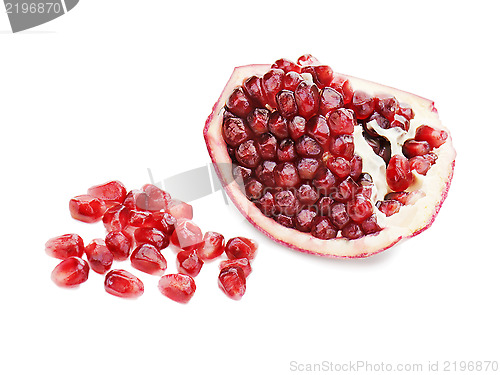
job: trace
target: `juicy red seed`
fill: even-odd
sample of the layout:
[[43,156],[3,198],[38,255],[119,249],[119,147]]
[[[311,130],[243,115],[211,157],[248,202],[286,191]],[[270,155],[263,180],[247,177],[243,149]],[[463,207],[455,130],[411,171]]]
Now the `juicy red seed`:
[[239,145],[236,151],[236,157],[239,163],[244,166],[250,168],[255,168],[259,164],[261,160],[257,148],[255,140],[247,140],[247,141]]
[[407,158],[411,158],[415,156],[422,156],[426,154],[430,151],[431,147],[427,141],[418,141],[413,139],[409,139],[404,142],[402,149],[403,153]]
[[276,136],[280,140],[288,137],[288,130],[287,121],[282,117],[278,111],[274,111],[276,112],[271,113],[269,121],[269,129],[272,134]]
[[319,168],[320,164],[318,160],[317,159],[309,158],[303,158],[298,161],[297,166],[298,173],[300,178],[302,179],[309,180],[313,179],[317,172]]
[[357,239],[363,236],[364,236],[364,234],[359,224],[351,222],[344,226],[341,231],[342,237],[352,240]]
[[422,157],[426,158],[425,159],[431,162],[431,164],[434,164],[437,160],[438,159],[437,155],[432,152],[430,152]]
[[298,210],[299,206],[297,199],[293,192],[288,190],[284,190],[276,193],[274,198],[275,200],[275,214],[280,214],[288,216],[294,216]]
[[359,186],[356,191],[357,194],[361,194],[368,198],[369,199],[371,199],[372,191],[372,186]]
[[388,120],[391,121],[393,120],[395,115],[399,113],[399,103],[397,99],[393,96],[384,96],[382,97],[375,97],[375,110]]
[[45,245],[45,250],[48,255],[60,259],[65,259],[71,257],[82,257],[84,250],[84,246],[83,239],[79,235],[75,234],[66,234],[60,236],[54,237],[48,240]]
[[324,196],[318,201],[317,205],[317,209],[320,215],[325,216],[330,216],[331,212],[331,207],[334,203],[335,202],[333,198],[328,196]]
[[163,295],[176,302],[181,303],[188,303],[193,296],[196,290],[196,285],[194,280],[191,276],[182,274],[169,274],[161,277],[158,284],[158,288]]
[[289,162],[285,162],[277,165],[274,171],[274,178],[277,186],[284,187],[292,187],[296,186],[300,183],[300,179],[297,168],[296,169],[295,165]]
[[100,199],[104,201],[108,206],[123,202],[127,193],[125,186],[121,182],[117,181],[111,181],[106,183],[98,185],[93,186],[88,189],[87,194]]
[[112,270],[106,274],[104,283],[106,292],[115,296],[123,298],[137,298],[141,296],[144,292],[144,286],[141,280],[129,272],[124,270]]
[[357,194],[354,198],[347,203],[347,210],[348,214],[353,221],[359,223],[365,220],[372,215],[373,211],[373,207],[371,201],[363,195]]
[[123,233],[119,231],[112,231],[107,234],[105,239],[105,243],[110,252],[113,254],[113,259],[119,261],[125,260],[129,257],[132,245],[132,240],[128,236]]
[[155,228],[142,227],[135,230],[134,235],[135,240],[138,245],[146,244],[150,244],[161,250],[165,248],[169,245],[169,239],[164,233],[159,230]]
[[233,169],[232,172],[234,180],[241,184],[246,181],[251,177],[252,171],[251,169],[241,166],[237,165],[233,165]]
[[256,168],[255,173],[258,180],[266,186],[271,187],[275,186],[276,184],[274,173],[275,170],[277,165],[276,162],[272,161],[268,161],[266,160],[260,165]]
[[218,284],[220,289],[230,298],[234,300],[240,300],[245,293],[246,289],[246,279],[243,270],[238,266],[229,266],[231,267],[226,267],[221,270],[218,279]]
[[252,268],[250,263],[248,259],[246,258],[239,258],[241,259],[228,260],[222,261],[219,265],[219,270],[221,270],[228,267],[240,267],[243,271],[246,279],[249,276],[252,271]]
[[415,140],[420,141],[427,141],[432,148],[438,148],[447,141],[448,135],[446,131],[442,130],[438,130],[426,125],[422,125],[416,129]]
[[255,105],[259,107],[264,107],[266,103],[262,86],[262,78],[256,76],[252,76],[244,82],[243,86],[248,96]]
[[354,92],[352,100],[351,105],[355,113],[358,120],[362,120],[367,118],[371,116],[374,111],[375,107],[375,101],[373,97],[363,91],[358,90]]
[[335,156],[339,156],[344,158],[348,160],[352,159],[354,155],[354,141],[352,135],[340,135],[331,140],[330,147],[330,152]]
[[347,212],[347,209],[345,204],[341,203],[334,203],[335,204],[332,204],[330,210],[331,208],[330,218],[331,216],[332,221],[336,228],[341,229],[350,221],[350,218]]
[[224,236],[216,232],[209,231],[204,234],[203,241],[200,246],[196,250],[199,257],[204,261],[211,260],[216,258],[220,256],[224,251],[225,245],[224,240]]
[[294,226],[293,217],[281,214],[279,214],[275,217],[275,221],[279,224],[286,227],[291,228],[295,227]]
[[227,107],[230,112],[239,117],[245,118],[250,113],[252,109],[252,105],[249,98],[245,93],[242,87],[236,87],[230,95],[226,104]]
[[226,118],[223,122],[223,136],[226,143],[231,147],[235,147],[249,139],[250,135],[250,131],[241,118]]
[[131,209],[138,210],[136,209],[143,210],[147,205],[147,194],[144,192],[140,190],[135,189],[128,192],[123,202],[123,205],[128,208]]
[[78,257],[71,256],[65,259],[56,266],[52,272],[51,277],[52,281],[57,285],[61,287],[73,287],[78,285],[84,282],[88,279],[89,271],[89,266],[86,261]]
[[295,116],[293,119],[288,122],[288,132],[291,138],[295,141],[296,141],[305,134],[306,122],[304,118],[300,116]]
[[343,95],[344,104],[348,104],[351,103],[353,96],[353,89],[351,85],[349,80],[345,77],[337,74],[338,75],[334,75],[333,79],[330,85],[330,86]]
[[292,71],[291,71],[287,73],[286,74],[283,79],[283,88],[286,90],[295,91],[295,90],[299,83],[303,81],[304,80],[300,74],[296,72]]
[[362,172],[363,165],[363,161],[361,157],[360,156],[356,154],[351,160],[351,170],[350,175],[353,179],[354,180],[358,180]]
[[177,253],[177,267],[179,272],[183,274],[190,275],[188,276],[194,277],[198,275],[204,263],[202,259],[201,260],[195,250],[185,250]]
[[91,268],[97,273],[102,274],[106,273],[111,267],[113,262],[113,255],[106,245],[104,240],[100,239],[94,239],[86,246],[84,250]]
[[332,135],[336,136],[344,134],[352,134],[354,131],[354,127],[356,124],[355,116],[353,111],[349,109],[344,108],[340,108],[330,113],[327,121],[330,131]]
[[350,162],[345,159],[341,157],[333,157],[327,160],[327,166],[335,175],[335,176],[342,180],[343,179],[344,179],[349,175],[351,171],[351,167]]
[[276,96],[279,91],[283,88],[284,71],[280,69],[270,69],[262,78],[262,86],[266,101],[271,107],[276,108],[277,105],[276,100]]
[[344,203],[352,199],[355,194],[356,194],[359,186],[355,183],[351,177],[349,177],[340,183],[333,193],[334,200]]
[[394,119],[390,124],[390,126],[391,128],[398,127],[404,130],[404,131],[408,131],[409,129],[409,120],[405,117],[398,114],[397,113],[394,117]]
[[330,140],[330,130],[327,123],[325,117],[320,115],[312,117],[307,123],[306,126],[306,133],[317,141],[324,149],[328,149],[328,147]]
[[225,253],[229,259],[235,259],[246,258],[251,262],[255,257],[258,246],[255,241],[244,237],[235,237],[227,241],[225,249]]
[[129,220],[130,213],[129,209],[121,205],[117,205],[108,209],[103,216],[102,220],[105,227],[108,232],[113,231],[121,231],[127,224]]
[[296,144],[296,148],[297,152],[300,156],[307,157],[318,157],[323,151],[322,147],[315,139],[305,135],[305,136],[300,137]]
[[[378,126],[379,126],[383,129],[387,129],[390,128],[390,121],[378,113],[376,111],[369,119],[367,122],[368,123],[374,120],[377,122]],[[369,135],[374,137],[378,137],[378,133],[371,128],[373,127],[365,126],[365,130],[369,133]]]
[[312,224],[311,234],[315,237],[325,240],[331,239],[336,237],[337,231],[332,222],[330,218],[325,216],[320,216],[315,218]]
[[330,112],[336,110],[340,108],[344,105],[342,96],[339,92],[332,88],[327,87],[322,90],[320,98],[320,106],[319,110],[321,115],[326,116]]
[[311,231],[313,224],[314,221],[317,216],[317,212],[315,210],[308,208],[306,208],[297,213],[294,220],[296,229],[302,232],[306,232],[307,233]]
[[249,199],[254,200],[260,199],[262,196],[264,192],[264,186],[258,181],[254,179],[250,179],[245,185],[245,189],[246,195]]
[[368,173],[361,173],[359,177],[357,182],[362,186],[372,186],[373,184],[373,180],[372,176]]
[[302,66],[318,65],[320,64],[319,60],[310,54],[304,54],[298,58],[297,63],[298,65],[304,67]]
[[99,221],[103,216],[106,210],[106,206],[104,201],[98,198],[88,195],[82,195],[74,197],[70,200],[69,204],[69,208],[71,216],[75,219],[84,222],[89,223],[93,223]]
[[179,221],[171,237],[171,244],[179,248],[186,250],[191,250],[197,248],[203,240],[202,232],[200,228],[191,220],[184,219]]
[[266,192],[262,197],[257,203],[258,208],[262,211],[263,214],[269,217],[273,215],[275,210],[275,204],[274,197],[271,192]]
[[313,205],[319,198],[319,194],[316,189],[312,187],[313,186],[307,184],[303,184],[298,188],[297,193],[297,198],[301,204],[308,205]]
[[400,103],[399,106],[398,110],[398,114],[399,114],[410,120],[414,118],[414,112],[410,105],[404,103]]
[[295,143],[290,139],[284,139],[280,144],[277,150],[277,156],[279,161],[293,161],[297,158],[297,154],[295,148]]
[[171,201],[170,199],[167,209],[168,213],[169,213],[177,220],[185,219],[189,219],[189,220],[193,218],[193,209],[191,205],[185,202],[176,199],[172,199]]
[[282,58],[282,59],[277,60],[271,67],[273,69],[281,69],[286,73],[291,72],[295,72],[300,73],[301,69],[301,67],[297,64],[290,60]]
[[147,184],[142,187],[142,190],[146,195],[145,205],[142,207],[138,205],[138,208],[152,212],[166,210],[168,206],[168,203],[171,199],[170,195],[161,189],[156,186],[152,184]]
[[412,182],[412,176],[408,159],[406,157],[399,155],[394,155],[390,160],[386,172],[386,180],[388,185],[391,190],[396,191],[404,191],[409,187]]
[[404,205],[406,205],[408,200],[409,193],[405,191],[401,191],[403,192],[392,192],[385,195],[384,200],[395,200],[399,202]]
[[311,73],[313,77],[314,81],[320,89],[330,85],[333,79],[334,74],[332,68],[326,65],[315,65],[317,66],[306,67],[302,68],[302,72]]
[[133,210],[129,210],[128,221],[127,225],[135,227],[139,227],[143,226],[152,219],[152,214],[151,212],[143,211],[132,209]]
[[307,120],[319,111],[319,91],[318,87],[310,82],[306,81],[300,82],[295,91],[295,95],[296,101],[298,107],[299,115],[303,117]]
[[385,216],[389,217],[396,213],[398,213],[402,205],[399,201],[395,200],[386,200],[382,201],[378,201],[376,204],[376,208],[377,206],[378,210],[385,214]]
[[167,262],[164,257],[156,247],[150,244],[142,244],[137,247],[132,253],[130,257],[131,265],[135,268],[143,272],[154,275],[160,275],[166,270],[167,266]]
[[247,121],[248,125],[253,132],[258,135],[268,132],[268,125],[270,113],[267,109],[259,108],[255,108],[247,117]]
[[173,215],[167,212],[153,212],[149,220],[144,223],[144,227],[149,228],[154,228],[164,233],[169,241],[170,237],[174,230],[176,225],[177,225],[177,221]]
[[284,118],[289,119],[297,115],[298,111],[297,105],[295,100],[294,93],[288,90],[281,90],[276,96],[277,107],[279,112]]
[[410,170],[415,171],[420,174],[422,175],[426,175],[432,164],[430,160],[427,159],[423,156],[416,156],[410,159],[409,160]]
[[377,220],[376,215],[371,215],[371,216],[361,223],[361,227],[364,233],[367,234],[372,234],[380,231],[381,229],[377,222]]
[[327,195],[333,192],[336,182],[336,178],[328,168],[321,167],[316,174],[314,180],[313,178],[312,184],[318,189],[320,194]]

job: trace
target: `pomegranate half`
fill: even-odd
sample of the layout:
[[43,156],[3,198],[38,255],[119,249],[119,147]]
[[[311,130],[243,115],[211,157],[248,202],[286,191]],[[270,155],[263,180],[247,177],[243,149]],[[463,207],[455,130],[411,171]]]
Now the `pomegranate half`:
[[296,63],[285,59],[278,60],[272,65],[252,65],[236,67],[205,125],[204,136],[210,156],[225,190],[241,213],[258,229],[277,242],[299,251],[325,256],[355,258],[373,255],[421,232],[432,224],[447,195],[453,174],[456,153],[447,129],[442,125],[432,101],[406,92],[361,79],[339,74],[310,55],[303,55]]

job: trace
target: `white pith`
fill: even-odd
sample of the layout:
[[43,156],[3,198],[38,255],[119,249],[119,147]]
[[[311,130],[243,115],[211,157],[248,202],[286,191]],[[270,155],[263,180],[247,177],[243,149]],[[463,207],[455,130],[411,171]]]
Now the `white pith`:
[[[214,108],[205,128],[205,137],[210,154],[220,178],[226,191],[236,206],[254,226],[276,241],[298,250],[326,256],[345,257],[362,257],[371,255],[391,246],[400,240],[415,235],[431,224],[446,194],[453,172],[454,162],[456,154],[451,142],[451,137],[439,148],[432,150],[439,157],[425,177],[414,173],[415,181],[407,191],[420,190],[426,195],[413,204],[401,207],[399,212],[388,218],[374,207],[378,222],[383,229],[379,233],[352,240],[340,238],[329,240],[320,240],[308,234],[282,226],[264,215],[253,203],[249,201],[232,176],[231,163],[221,131],[224,106],[234,88],[253,75],[262,75],[269,70],[270,65],[250,65],[236,68]],[[416,116],[410,123],[410,130],[406,133],[397,128],[383,129],[372,123],[376,131],[391,142],[393,153],[401,154],[401,146],[406,139],[413,138],[417,127],[423,124],[448,131],[441,123],[432,101],[409,93],[354,77],[346,76],[350,81],[354,90],[362,90],[370,94],[393,94],[400,102],[410,104]],[[385,179],[385,164],[381,158],[376,155],[361,135],[361,126],[356,126],[354,136],[355,152],[363,158],[363,171],[371,174],[375,184],[372,200],[373,205],[378,200],[382,200],[386,193],[390,192]]]

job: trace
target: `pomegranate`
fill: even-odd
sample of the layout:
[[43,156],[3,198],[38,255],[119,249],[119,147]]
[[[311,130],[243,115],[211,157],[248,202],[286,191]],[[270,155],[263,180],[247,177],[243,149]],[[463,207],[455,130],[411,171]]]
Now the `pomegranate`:
[[190,301],[194,294],[196,290],[196,285],[194,280],[191,276],[183,274],[169,274],[161,277],[158,283],[158,287],[161,293],[174,301],[181,303],[186,303]]
[[240,300],[245,293],[246,289],[246,278],[243,269],[238,266],[228,266],[221,269],[219,276],[218,283],[220,289],[229,297],[234,300]]
[[142,244],[135,249],[132,253],[130,257],[131,263],[133,267],[143,272],[148,273],[154,275],[161,275],[166,270],[167,266],[167,262],[164,257],[156,247],[150,244]]
[[84,260],[78,257],[71,256],[65,259],[55,267],[52,273],[51,277],[55,284],[61,287],[74,287],[84,282],[88,279],[89,271],[89,267],[88,263]]
[[84,244],[83,240],[79,235],[75,234],[67,234],[49,239],[46,243],[45,246],[46,253],[51,256],[60,259],[65,259],[72,256],[78,257],[82,257],[84,250]]
[[94,239],[86,246],[84,250],[91,268],[97,273],[104,274],[111,268],[113,261],[113,255],[106,245],[105,241],[101,239]]
[[104,284],[106,292],[121,298],[137,298],[141,296],[144,292],[144,286],[141,280],[134,275],[129,272],[125,270],[117,269],[119,270],[111,270],[106,274]]
[[[296,63],[281,58],[272,65],[249,65],[236,68],[206,122],[204,135],[208,150],[224,189],[242,214],[257,228],[277,242],[296,250],[319,255],[354,258],[369,256],[391,247],[401,240],[418,234],[431,225],[446,197],[452,179],[456,154],[448,131],[441,123],[433,102],[416,95],[357,78],[339,74],[310,55],[303,55]],[[405,203],[394,197],[385,197],[391,194],[411,195],[412,199]],[[228,252],[230,259],[239,258]]]

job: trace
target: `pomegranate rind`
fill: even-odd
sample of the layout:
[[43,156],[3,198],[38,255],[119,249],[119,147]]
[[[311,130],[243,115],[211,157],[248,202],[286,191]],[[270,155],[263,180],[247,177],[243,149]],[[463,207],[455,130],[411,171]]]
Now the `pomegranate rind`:
[[[416,186],[424,190],[425,196],[413,205],[401,207],[400,213],[387,218],[376,210],[377,218],[384,229],[377,233],[365,236],[355,240],[340,238],[321,240],[310,235],[281,225],[272,219],[265,216],[246,196],[232,176],[231,162],[222,133],[224,105],[234,88],[253,75],[262,75],[269,70],[271,65],[260,64],[236,67],[206,122],[204,129],[204,138],[216,172],[227,194],[237,208],[252,225],[274,241],[295,250],[321,256],[345,258],[363,258],[379,253],[392,247],[403,239],[410,238],[421,233],[432,225],[448,194],[454,171],[456,152],[452,144],[451,135],[440,148],[435,150],[439,158],[426,176],[427,185],[423,186],[418,184],[419,175]],[[413,137],[418,125],[424,124],[450,132],[442,125],[433,101],[419,96],[373,82],[342,74],[350,80],[354,90],[362,90],[371,94],[380,93],[392,94],[401,102],[410,104],[416,114],[407,136]]]

